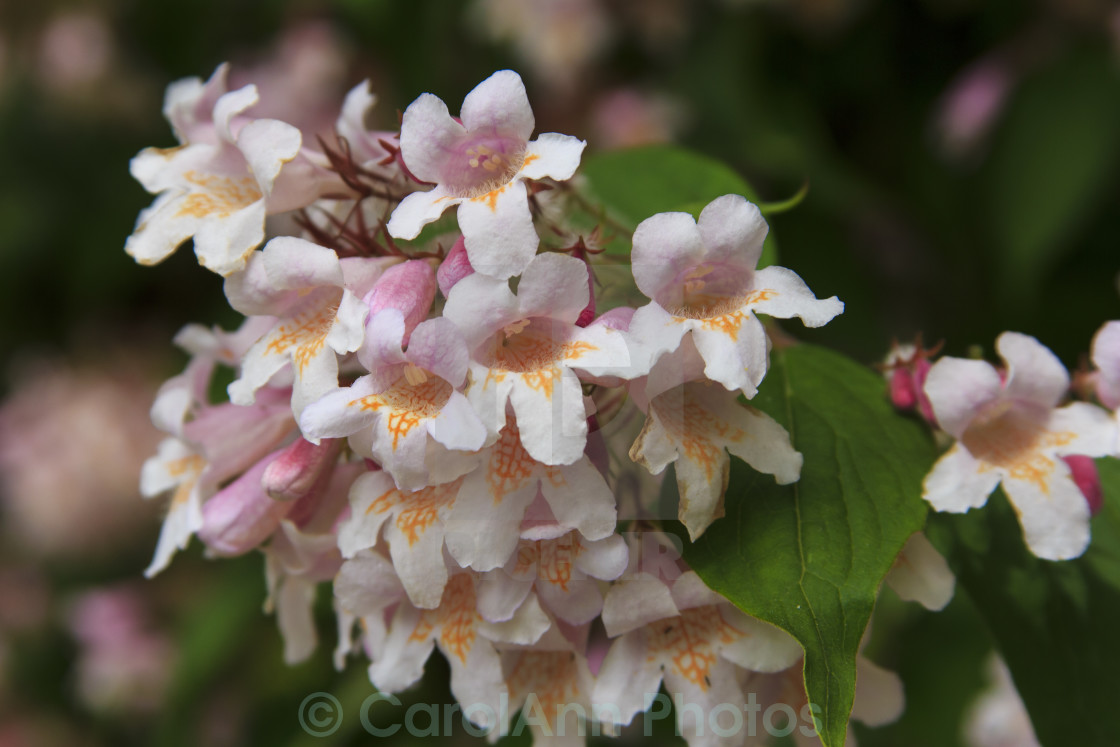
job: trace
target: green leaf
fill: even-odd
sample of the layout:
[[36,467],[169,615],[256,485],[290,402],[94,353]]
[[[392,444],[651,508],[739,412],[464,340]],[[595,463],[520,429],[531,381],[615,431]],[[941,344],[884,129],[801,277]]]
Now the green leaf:
[[1005,125],[999,129],[989,166],[990,218],[997,245],[1000,289],[1005,299],[1023,302],[1035,298],[1042,282],[1061,252],[1073,245],[1072,231],[1087,214],[1108,197],[1106,189],[1120,145],[1120,80],[1115,73],[1113,56],[1104,48],[1075,53],[1025,82],[1006,112]]
[[[656,213],[676,211],[687,212],[697,217],[702,209],[715,198],[728,194],[739,194],[757,203],[756,193],[739,174],[721,162],[677,146],[657,145],[594,154],[585,159],[580,171],[588,181],[588,201],[606,208],[606,218],[631,233],[640,222]],[[776,263],[777,247],[772,234],[767,239],[759,266]],[[630,244],[627,236],[618,238],[607,247],[612,252],[629,253]]]
[[806,650],[804,673],[808,699],[821,707],[821,738],[827,747],[842,746],[854,696],[856,655],[882,580],[909,536],[921,528],[928,509],[921,497],[921,483],[935,456],[929,439],[921,425],[894,412],[886,398],[881,377],[837,353],[805,345],[773,352],[769,374],[753,404],[784,424],[805,461],[799,482],[784,487],[733,459],[724,519],[714,523],[696,543],[685,548],[685,560],[713,588],[749,614],[772,623],[792,634]]
[[1055,562],[1038,559],[1025,547],[1017,517],[1000,489],[983,509],[960,515],[939,514],[930,519],[930,539],[945,553],[961,587],[967,592],[989,628],[1031,716],[1039,742],[1045,746],[1120,744],[1120,721],[1115,714],[1116,693],[1120,693],[1120,579],[1120,461],[1108,459],[1098,461],[1105,494],[1105,507],[1092,521],[1092,545],[1083,557],[1071,561]]

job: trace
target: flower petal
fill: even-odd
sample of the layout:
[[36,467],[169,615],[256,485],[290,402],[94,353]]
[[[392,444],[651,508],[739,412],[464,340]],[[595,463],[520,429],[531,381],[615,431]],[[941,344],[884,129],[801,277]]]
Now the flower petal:
[[1000,472],[974,459],[962,445],[954,444],[935,464],[923,482],[923,496],[936,510],[957,513],[962,513],[972,508],[977,508],[985,504],[990,494],[1000,482]]
[[489,130],[516,137],[526,143],[535,128],[535,121],[522,79],[515,71],[502,70],[496,72],[477,86],[465,97],[460,112],[463,125],[468,131]]
[[1014,332],[1004,332],[996,340],[996,349],[1008,366],[1007,377],[1004,387],[1007,396],[1031,402],[1046,408],[1054,408],[1069,390],[1069,377],[1065,368],[1054,353],[1030,336]]
[[1001,394],[1000,378],[994,367],[983,361],[944,357],[939,360],[931,367],[926,379],[924,390],[929,399],[940,427],[954,437],[960,438],[981,407],[999,398]]
[[534,228],[525,183],[517,179],[483,195],[463,200],[459,205],[457,217],[471,265],[479,273],[501,279],[522,273],[535,255],[540,240]]
[[454,197],[443,186],[438,186],[426,192],[414,192],[406,196],[393,211],[386,228],[391,236],[402,239],[415,239],[426,225],[438,219],[446,209],[461,202],[460,198]]
[[741,196],[730,194],[715,199],[701,211],[697,224],[705,247],[706,261],[724,263],[754,271],[761,255],[764,241],[768,232],[768,226],[758,207]]
[[[452,118],[445,103],[435,95],[423,93],[407,107],[402,118],[400,145],[402,157],[408,170],[422,182],[437,183],[440,179],[441,170],[446,154],[466,135],[466,129]],[[398,235],[390,227],[390,233],[400,238],[413,238]]]
[[751,286],[753,299],[748,305],[754,312],[780,318],[800,318],[805,325],[812,328],[822,326],[844,311],[844,303],[834,296],[826,299],[817,299],[801,278],[791,270],[783,267],[771,266],[758,271],[752,279]]
[[552,178],[558,181],[564,181],[571,178],[579,166],[582,153],[587,143],[575,137],[556,133],[543,133],[534,141],[528,144],[524,163],[518,175],[523,178],[534,179]]
[[707,258],[701,232],[691,215],[681,212],[657,213],[643,221],[635,229],[631,256],[633,273],[638,288],[649,298],[658,300],[665,290],[675,287],[688,270],[702,263]]
[[1024,540],[1033,554],[1046,560],[1066,560],[1082,555],[1089,544],[1090,535],[1088,502],[1070,476],[1068,467],[1062,459],[1054,459],[1052,471],[1041,480],[1022,480],[1009,477],[1004,479],[1003,486],[1009,500],[1015,508],[1024,530]]

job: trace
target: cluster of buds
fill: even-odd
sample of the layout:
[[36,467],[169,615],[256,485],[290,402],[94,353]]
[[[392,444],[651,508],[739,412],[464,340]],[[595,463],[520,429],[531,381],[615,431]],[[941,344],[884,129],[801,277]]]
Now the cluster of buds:
[[[722,513],[731,454],[784,484],[798,480],[802,459],[782,426],[748,404],[767,371],[770,342],[759,315],[824,325],[844,309],[837,298],[818,299],[793,271],[757,266],[768,227],[757,206],[734,194],[715,199],[695,219],[687,213],[655,214],[637,226],[631,245],[632,286],[649,300],[637,307],[596,305],[597,272],[613,259],[597,248],[598,232],[567,218],[585,198],[570,185],[586,143],[552,132],[531,139],[536,125],[519,75],[501,70],[472,90],[455,118],[439,98],[425,93],[405,110],[399,133],[370,131],[364,123],[375,100],[364,83],[346,97],[334,142],[308,147],[297,127],[248,114],[258,97],[254,86],[228,91],[224,66],[208,81],[186,80],[171,85],[164,108],[181,145],[143,151],[132,161],[133,174],[157,199],[142,215],[125,249],[141,263],[157,263],[191,237],[201,265],[223,276],[226,297],[246,321],[234,332],[188,325],[175,340],[192,357],[185,371],[163,385],[151,413],[167,437],[142,471],[142,491],[150,497],[172,494],[150,575],[158,573],[196,535],[214,557],[262,550],[267,559],[267,587],[291,663],[309,656],[317,644],[311,609],[318,583],[332,582],[340,634],[336,662],[364,651],[373,685],[390,694],[415,684],[434,646],[451,665],[451,689],[479,729],[506,729],[511,708],[538,709],[537,736],[557,736],[583,718],[612,730],[649,707],[662,679],[676,698],[684,735],[699,744],[715,738],[699,716],[745,701],[744,690],[771,673],[796,672],[802,649],[786,633],[749,617],[712,591],[673,551],[675,538],[656,530],[657,478],[673,463],[680,496],[678,517],[694,540]],[[209,398],[217,367],[234,370],[226,402]],[[265,239],[268,216],[295,218],[268,224],[296,232]],[[653,485],[624,506],[622,492],[643,480]],[[956,422],[931,396],[941,423]],[[455,223],[439,219],[455,205]]]

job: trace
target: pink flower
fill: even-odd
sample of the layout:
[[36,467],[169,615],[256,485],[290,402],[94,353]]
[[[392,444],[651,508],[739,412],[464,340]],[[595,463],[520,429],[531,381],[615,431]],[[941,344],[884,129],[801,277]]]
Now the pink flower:
[[422,181],[437,184],[433,190],[409,194],[394,211],[387,226],[394,238],[415,239],[424,225],[437,219],[448,208],[458,204],[458,222],[472,266],[479,272],[503,279],[522,272],[535,254],[539,241],[532,220],[524,179],[569,179],[577,169],[585,143],[573,137],[549,132],[530,142],[535,122],[521,79],[514,71],[503,70],[481,83],[464,99],[460,119],[452,118],[444,102],[432,94],[422,94],[404,113],[401,134],[401,153],[408,170]]
[[632,255],[634,277],[639,288],[652,302],[636,311],[628,329],[641,351],[646,371],[661,354],[675,350],[689,332],[705,364],[704,375],[731,390],[741,389],[748,398],[753,397],[768,368],[768,340],[756,313],[781,318],[799,317],[809,327],[821,326],[843,311],[843,304],[835,297],[819,301],[794,272],[777,266],[756,270],[768,228],[757,206],[736,195],[725,195],[707,205],[696,222],[688,213],[661,213],[644,220],[635,230]]
[[1030,336],[1005,331],[995,344],[1007,367],[1006,379],[991,365],[983,361],[945,357],[932,366],[925,387],[940,427],[958,440],[926,476],[923,495],[938,511],[961,512],[984,505],[989,495],[1000,483],[1020,517],[1028,548],[1040,558],[1058,560],[1081,556],[1089,542],[1089,507],[1062,457],[1072,455],[1099,457],[1115,451],[1116,425],[1105,411],[1093,405],[1077,402],[1058,408],[1069,387],[1068,373],[1052,352]]

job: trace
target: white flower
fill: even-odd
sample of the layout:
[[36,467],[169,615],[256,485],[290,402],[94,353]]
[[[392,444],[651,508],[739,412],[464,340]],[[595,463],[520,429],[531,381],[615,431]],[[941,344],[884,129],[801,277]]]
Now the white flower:
[[615,529],[616,511],[614,496],[602,475],[585,455],[569,465],[552,466],[534,459],[523,446],[524,436],[519,433],[520,421],[510,418],[495,444],[482,451],[482,464],[465,478],[445,521],[447,548],[459,564],[480,571],[487,571],[505,564],[517,546],[528,509],[534,505],[539,506],[546,522],[564,531],[575,529],[588,540],[600,540],[610,536]]
[[1116,426],[1106,412],[1093,405],[1077,402],[1058,408],[1069,387],[1068,373],[1052,352],[1030,336],[1006,331],[997,339],[996,347],[1007,366],[1006,381],[993,366],[983,361],[944,357],[931,368],[924,387],[941,428],[958,440],[933,468],[924,481],[924,496],[938,511],[961,512],[985,505],[989,494],[1001,483],[1020,518],[1028,548],[1040,558],[1058,560],[1081,556],[1089,542],[1089,505],[1070,474],[1064,455],[1104,456],[1115,450]]
[[548,252],[533,259],[521,276],[515,296],[506,282],[478,273],[462,278],[452,289],[443,313],[463,331],[471,357],[470,369],[472,380],[466,394],[492,434],[504,425],[508,401],[517,415],[523,446],[534,459],[552,465],[573,463],[583,455],[587,436],[587,414],[577,370],[595,374],[610,368],[624,370],[631,359],[624,334],[599,323],[579,328],[575,323],[589,299],[587,264],[573,257]]
[[339,259],[334,251],[294,237],[279,237],[269,242],[263,251],[254,255],[245,270],[226,278],[225,292],[233,308],[249,316],[272,316],[278,319],[273,328],[253,345],[244,356],[240,377],[228,386],[231,402],[244,405],[252,403],[257,390],[290,365],[294,381],[292,400],[293,412],[298,416],[306,405],[338,386],[338,355],[355,352],[362,345],[368,309],[361,299],[388,263],[396,260],[361,258]]
[[661,354],[675,350],[689,331],[705,363],[704,376],[732,390],[741,389],[748,398],[753,397],[768,367],[768,340],[756,313],[781,318],[799,317],[809,327],[821,326],[843,311],[843,304],[835,297],[818,301],[797,274],[777,265],[756,270],[768,227],[757,207],[738,195],[725,195],[705,206],[697,222],[687,213],[659,213],[643,221],[634,232],[632,257],[634,277],[640,290],[653,301],[635,312],[629,330],[641,348],[647,371]]
[[[565,533],[555,537],[548,530],[543,539],[525,539],[526,530],[516,550],[505,566],[482,574],[478,586],[478,609],[484,618],[493,622],[508,620],[530,592],[535,591],[542,605],[556,618],[574,626],[590,623],[602,611],[603,599],[599,582],[614,580],[625,572],[629,559],[629,549],[621,535],[612,535],[597,541],[584,540],[577,533],[561,529]],[[534,527],[531,534],[540,535],[542,527]]]
[[298,129],[279,120],[246,118],[244,112],[259,101],[255,85],[227,93],[227,67],[222,65],[205,85],[195,78],[177,82],[168,88],[164,110],[182,144],[170,149],[146,148],[131,161],[131,173],[149,192],[160,195],[150,207],[141,212],[134,232],[126,242],[126,251],[143,265],[164,261],[180,244],[193,237],[200,264],[224,276],[243,268],[249,256],[263,240],[265,216],[305,206],[318,196],[323,183],[338,181],[313,162],[300,158],[302,137]]
[[387,226],[390,234],[398,238],[415,239],[424,225],[437,219],[449,206],[458,205],[458,221],[472,266],[478,271],[502,279],[522,272],[534,256],[539,240],[533,225],[524,179],[568,179],[575,173],[585,142],[569,136],[549,132],[530,142],[535,122],[521,79],[514,71],[502,70],[478,85],[464,100],[459,121],[451,117],[444,102],[432,94],[422,94],[404,113],[401,132],[401,153],[408,170],[422,181],[437,184],[433,190],[411,194],[395,209]]
[[645,425],[630,450],[631,459],[647,467],[652,474],[660,474],[670,462],[674,464],[680,498],[679,517],[695,541],[715,519],[723,515],[723,501],[728,481],[731,452],[759,471],[774,475],[779,484],[790,484],[799,478],[803,456],[792,447],[787,431],[766,414],[737,402],[738,394],[703,379],[704,363],[691,340],[686,338],[678,350],[660,358],[647,379],[635,382],[629,390],[635,401],[647,414]]
[[[791,636],[776,628],[744,614],[706,586],[692,570],[681,574],[671,586],[649,573],[637,573],[612,586],[603,608],[603,623],[609,636],[616,637],[600,668],[592,700],[604,714],[612,710],[616,724],[628,724],[636,713],[650,708],[663,680],[673,702],[695,707],[677,707],[678,731],[692,745],[723,744],[709,728],[707,721],[717,707],[745,703],[738,679],[740,667],[757,672],[776,672],[787,668],[801,656],[802,649]],[[697,708],[704,720],[697,723]]]
[[[533,596],[528,597],[509,621],[490,624],[477,611],[474,573],[458,572],[449,579],[438,606],[422,611],[392,592],[391,579],[384,559],[368,551],[344,563],[335,585],[340,608],[373,629],[369,673],[372,683],[383,692],[398,692],[414,685],[423,674],[423,668],[434,647],[439,647],[451,667],[450,689],[458,702],[463,705],[463,715],[486,730],[508,726],[509,709],[501,707],[508,694],[497,644],[530,645],[539,640],[552,624]],[[383,621],[387,613],[392,616],[387,629]]]
[[[314,441],[326,437],[348,436],[366,430],[372,437],[372,455],[403,490],[415,490],[459,475],[447,473],[447,450],[474,452],[482,447],[488,432],[464,395],[456,389],[464,384],[467,371],[467,349],[455,324],[443,317],[419,323],[408,339],[407,351],[402,350],[407,321],[398,309],[384,309],[368,321],[366,342],[358,356],[370,374],[359,378],[352,386],[332,391],[305,409],[300,420],[304,436]],[[460,474],[472,465],[459,459],[465,466]]]

